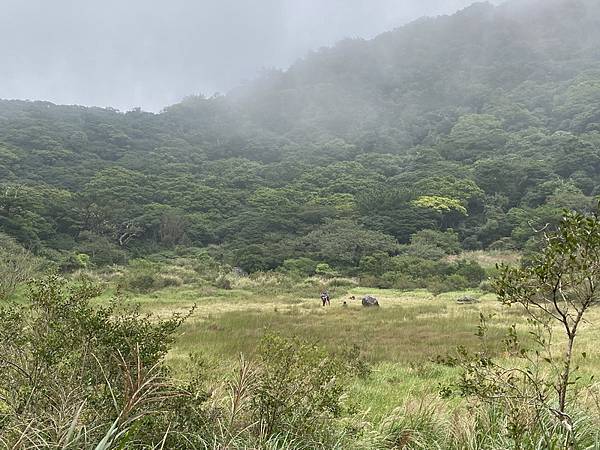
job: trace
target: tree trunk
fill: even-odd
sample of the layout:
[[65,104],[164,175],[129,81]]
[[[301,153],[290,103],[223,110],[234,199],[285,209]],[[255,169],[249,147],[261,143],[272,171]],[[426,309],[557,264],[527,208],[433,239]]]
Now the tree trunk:
[[564,364],[563,372],[561,373],[559,381],[559,413],[565,414],[566,405],[567,399],[567,392],[570,374],[570,370],[572,357],[572,353],[575,335],[570,335],[568,338],[567,348],[566,348]]
[[563,370],[559,378],[558,392],[559,396],[559,406],[558,410],[559,414],[559,419],[568,434],[565,443],[565,450],[575,450],[575,432],[573,428],[573,424],[570,416],[566,413],[567,397],[568,385],[569,387],[570,371],[575,336],[575,332],[573,329],[572,332],[568,334],[568,340],[566,350]]

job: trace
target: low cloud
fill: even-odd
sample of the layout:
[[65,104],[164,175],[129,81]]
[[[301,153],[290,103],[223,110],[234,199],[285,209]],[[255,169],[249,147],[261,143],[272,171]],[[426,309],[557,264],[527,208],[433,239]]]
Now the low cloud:
[[59,103],[110,106],[125,110],[137,106],[156,111],[190,94],[211,94],[228,90],[245,80],[253,78],[263,68],[284,68],[311,49],[331,45],[345,37],[370,37],[425,15],[447,14],[470,4],[468,0],[186,0],[3,0],[0,6],[0,98],[41,99]]

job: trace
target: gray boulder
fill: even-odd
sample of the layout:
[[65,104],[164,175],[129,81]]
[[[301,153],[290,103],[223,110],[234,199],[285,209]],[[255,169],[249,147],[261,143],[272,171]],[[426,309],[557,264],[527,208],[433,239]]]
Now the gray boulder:
[[472,296],[467,295],[457,299],[456,302],[459,304],[472,304],[479,303],[479,300],[476,298]]
[[374,307],[379,307],[379,305],[378,300],[374,297],[369,295],[362,298],[362,305],[365,307],[371,307],[376,306]]

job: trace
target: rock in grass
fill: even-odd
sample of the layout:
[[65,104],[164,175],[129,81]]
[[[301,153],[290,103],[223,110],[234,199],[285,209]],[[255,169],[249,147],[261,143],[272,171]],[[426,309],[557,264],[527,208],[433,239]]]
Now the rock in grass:
[[371,296],[366,296],[362,298],[362,305],[365,307],[371,307],[376,306],[374,307],[379,307],[379,305],[378,301],[375,297]]
[[459,304],[470,304],[479,303],[479,300],[476,298],[472,296],[467,295],[457,299],[456,302]]

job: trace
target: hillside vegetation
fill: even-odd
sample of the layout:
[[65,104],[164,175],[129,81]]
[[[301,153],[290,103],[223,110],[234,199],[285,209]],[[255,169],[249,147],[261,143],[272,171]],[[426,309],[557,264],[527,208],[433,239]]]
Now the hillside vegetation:
[[356,274],[367,256],[380,261],[377,277],[385,274],[394,286],[411,253],[405,246],[418,231],[431,230],[419,241],[429,248],[445,230],[459,246],[444,252],[485,249],[524,249],[535,230],[557,221],[563,208],[591,211],[600,188],[600,10],[594,0],[513,1],[497,8],[482,2],[448,17],[423,19],[370,40],[348,40],[306,56],[284,72],[270,72],[224,96],[190,98],[157,114],[135,110],[124,113],[111,109],[59,106],[44,102],[0,101],[0,229],[40,256],[54,261],[65,271],[88,264],[99,266],[183,248],[203,248],[216,260],[250,272],[299,265],[310,274],[319,262],[345,273]]

